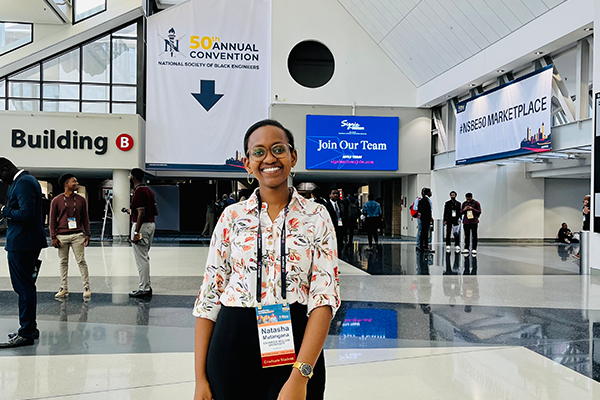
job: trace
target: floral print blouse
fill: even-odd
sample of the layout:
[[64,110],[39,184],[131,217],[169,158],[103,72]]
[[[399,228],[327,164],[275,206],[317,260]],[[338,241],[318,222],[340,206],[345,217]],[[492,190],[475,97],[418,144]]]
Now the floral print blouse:
[[[286,225],[286,271],[287,291],[286,298],[289,303],[297,302],[307,306],[309,315],[316,307],[330,306],[334,315],[340,305],[339,284],[335,230],[327,210],[322,205],[308,201],[293,190],[286,219],[284,207],[273,222],[268,215],[268,204],[262,203],[261,219],[263,263],[262,290],[261,305],[282,304],[281,285],[281,236],[284,218]],[[193,311],[194,316],[216,321],[222,304],[229,307],[256,307],[257,253],[258,206],[257,189],[248,200],[231,205],[224,210],[215,228],[212,238],[204,278]]]

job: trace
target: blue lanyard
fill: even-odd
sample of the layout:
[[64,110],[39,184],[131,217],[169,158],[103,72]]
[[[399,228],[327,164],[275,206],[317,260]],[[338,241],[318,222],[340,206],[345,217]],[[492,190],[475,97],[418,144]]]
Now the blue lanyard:
[[[260,192],[257,192],[258,204],[258,217],[257,246],[256,244],[257,252],[256,258],[257,266],[257,272],[256,297],[259,309],[262,309],[261,303],[262,291],[262,271],[263,267],[262,256],[262,239],[261,218],[262,202],[260,196]],[[286,298],[287,288],[286,275],[287,271],[286,266],[286,222],[289,204],[292,195],[290,190],[290,197],[285,208],[283,225],[281,235],[281,249],[280,253],[281,273],[281,281],[282,297],[284,301],[284,306],[287,306],[287,302]]]

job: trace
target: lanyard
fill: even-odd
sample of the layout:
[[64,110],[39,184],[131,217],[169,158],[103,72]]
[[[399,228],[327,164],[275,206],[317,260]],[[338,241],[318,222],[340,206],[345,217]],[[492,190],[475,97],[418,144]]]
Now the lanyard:
[[[67,217],[69,217],[67,202],[67,197],[63,194],[64,203],[65,205],[65,209],[67,213]],[[75,193],[73,193],[74,211],[72,217],[75,217],[76,215],[76,204]]]
[[[257,282],[256,297],[258,305],[258,310],[262,309],[261,303],[262,293],[262,271],[263,267],[262,256],[262,239],[261,218],[262,202],[260,196],[260,192],[257,192],[258,202],[258,213],[257,250]],[[282,297],[284,301],[284,306],[287,306],[286,293],[287,295],[286,268],[286,222],[289,202],[291,201],[291,190],[290,192],[290,198],[285,208],[283,225],[281,235],[281,249],[280,253],[281,273],[281,279]]]

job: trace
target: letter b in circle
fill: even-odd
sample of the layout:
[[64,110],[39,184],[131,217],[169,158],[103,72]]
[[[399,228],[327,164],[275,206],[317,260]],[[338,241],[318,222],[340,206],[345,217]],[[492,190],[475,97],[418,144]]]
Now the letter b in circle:
[[132,149],[134,145],[134,141],[132,137],[129,135],[125,133],[119,135],[116,139],[116,147],[122,151],[128,151]]

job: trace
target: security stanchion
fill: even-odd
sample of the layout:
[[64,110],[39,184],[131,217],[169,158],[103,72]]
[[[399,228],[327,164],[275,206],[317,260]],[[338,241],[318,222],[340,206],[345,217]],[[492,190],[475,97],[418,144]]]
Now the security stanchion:
[[581,231],[580,234],[580,275],[589,275],[591,267],[590,264],[590,257],[589,238],[590,234],[589,231]]

